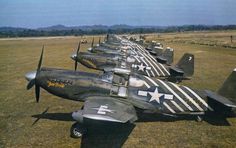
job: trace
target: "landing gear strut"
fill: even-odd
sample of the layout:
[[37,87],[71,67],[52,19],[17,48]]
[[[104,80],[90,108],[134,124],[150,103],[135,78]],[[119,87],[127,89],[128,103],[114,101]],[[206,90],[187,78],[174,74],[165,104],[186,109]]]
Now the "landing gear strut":
[[74,138],[80,138],[84,135],[85,135],[87,131],[85,127],[81,124],[77,122],[73,124],[70,131],[71,133],[71,137]]

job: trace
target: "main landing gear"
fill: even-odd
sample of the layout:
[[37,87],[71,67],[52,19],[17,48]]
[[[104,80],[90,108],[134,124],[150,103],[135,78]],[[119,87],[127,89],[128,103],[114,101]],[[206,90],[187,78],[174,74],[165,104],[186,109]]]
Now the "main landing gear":
[[81,124],[77,122],[73,124],[70,131],[71,133],[71,137],[74,138],[80,138],[87,133],[87,129]]

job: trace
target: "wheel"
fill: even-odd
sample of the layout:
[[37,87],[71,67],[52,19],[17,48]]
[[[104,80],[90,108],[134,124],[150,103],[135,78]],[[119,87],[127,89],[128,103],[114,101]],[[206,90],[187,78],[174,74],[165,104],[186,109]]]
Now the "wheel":
[[196,119],[197,122],[202,122],[203,121],[203,117],[201,116],[197,116]]
[[86,133],[86,129],[81,125],[83,124],[75,123],[74,123],[71,128],[70,133],[71,131],[71,137],[74,138],[80,138]]

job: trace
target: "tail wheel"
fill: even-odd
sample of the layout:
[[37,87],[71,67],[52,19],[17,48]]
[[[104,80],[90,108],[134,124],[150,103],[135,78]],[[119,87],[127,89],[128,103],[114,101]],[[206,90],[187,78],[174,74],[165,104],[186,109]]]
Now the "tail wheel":
[[196,119],[197,122],[202,122],[203,121],[203,117],[201,116],[197,116]]

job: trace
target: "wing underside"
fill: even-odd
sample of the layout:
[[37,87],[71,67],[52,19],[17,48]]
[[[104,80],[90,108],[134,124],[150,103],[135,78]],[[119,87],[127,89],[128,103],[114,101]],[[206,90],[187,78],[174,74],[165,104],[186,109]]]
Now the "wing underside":
[[94,120],[107,121],[125,123],[129,121],[129,122],[133,122],[138,119],[137,118],[136,112],[133,106],[133,105],[130,104],[111,97],[90,97],[85,101],[84,108],[82,111],[82,114],[84,118],[92,119]]

